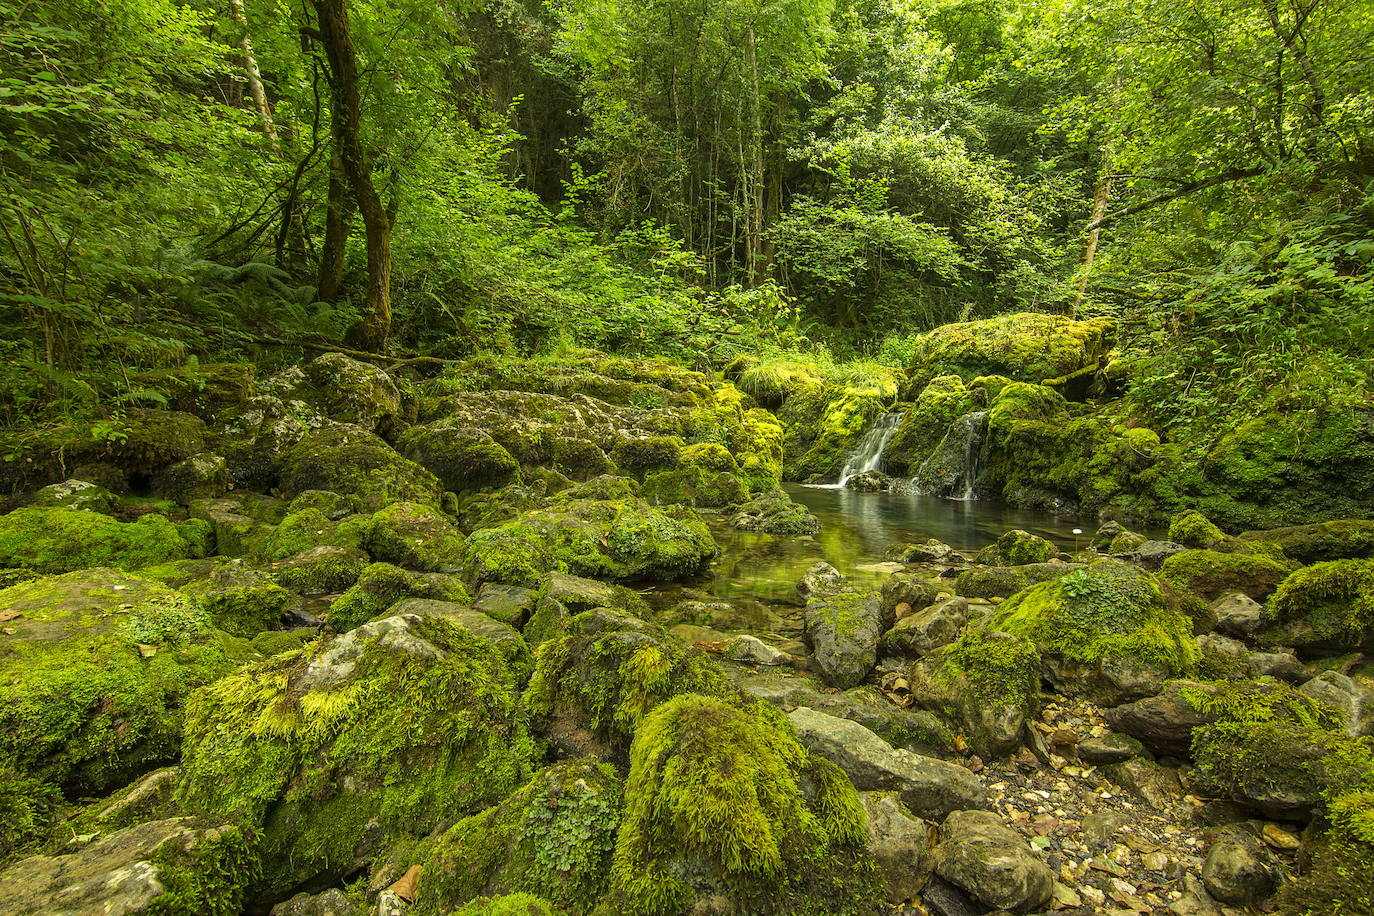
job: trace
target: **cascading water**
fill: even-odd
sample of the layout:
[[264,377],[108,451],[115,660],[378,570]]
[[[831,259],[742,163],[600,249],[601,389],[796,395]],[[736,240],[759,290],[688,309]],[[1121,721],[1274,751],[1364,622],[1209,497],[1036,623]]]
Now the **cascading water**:
[[838,479],[836,486],[843,487],[852,477],[865,472],[879,469],[884,451],[899,428],[902,417],[901,413],[896,412],[883,415],[865,431],[854,450],[847,459]]
[[960,416],[950,426],[944,437],[918,470],[910,485],[917,493],[970,501],[976,499],[975,486],[981,468],[980,463],[987,426],[987,411],[979,411]]

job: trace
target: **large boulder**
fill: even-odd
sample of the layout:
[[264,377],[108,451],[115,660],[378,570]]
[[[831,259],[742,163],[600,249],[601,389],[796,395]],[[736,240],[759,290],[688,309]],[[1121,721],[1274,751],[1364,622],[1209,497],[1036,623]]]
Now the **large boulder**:
[[788,714],[799,741],[810,751],[829,760],[843,770],[858,790],[897,791],[906,807],[919,816],[940,820],[953,811],[986,806],[986,791],[976,776],[964,767],[895,748],[857,722],[801,707]]
[[1047,539],[1020,529],[1012,529],[999,536],[996,542],[981,551],[976,558],[979,563],[997,566],[1018,566],[1047,562],[1059,552],[1057,547]]
[[328,627],[335,632],[343,632],[384,614],[397,602],[405,598],[419,598],[455,602],[467,602],[469,595],[461,581],[450,575],[435,573],[421,573],[403,569],[388,563],[375,563],[365,567],[352,586],[330,604],[326,619]]
[[685,695],[662,704],[639,725],[632,747],[621,826],[613,860],[611,888],[603,904],[607,911],[635,916],[657,913],[745,912],[767,916],[801,912],[877,914],[884,896],[867,845],[864,811],[852,785],[834,765],[804,750],[770,708],[756,702],[742,709],[713,698]]
[[188,693],[228,671],[247,650],[212,627],[203,611],[187,598],[160,584],[106,567],[35,580],[0,592],[0,726],[0,762],[77,795],[98,793],[123,785],[141,773],[176,757],[180,747],[184,706]]
[[1020,743],[1028,718],[1037,711],[1039,703],[1040,657],[1032,642],[1004,633],[971,630],[952,643],[915,661],[906,672],[914,702],[942,717],[968,738],[975,752],[992,757],[1007,754]]
[[1260,634],[1265,643],[1297,647],[1300,651],[1345,651],[1374,649],[1374,560],[1335,560],[1300,568],[1283,580],[1266,605],[1267,624]]
[[84,510],[109,514],[113,514],[119,499],[106,488],[95,483],[73,478],[46,486],[36,492],[30,506],[42,508],[60,508]]
[[1262,601],[1292,572],[1292,565],[1264,556],[1204,549],[1192,549],[1170,556],[1161,564],[1158,575],[1160,579],[1179,589],[1193,594],[1209,603],[1228,593],[1239,592],[1257,601]]
[[1015,313],[982,320],[944,325],[915,339],[908,389],[918,393],[937,376],[956,375],[966,382],[980,376],[1002,376],[1017,381],[1040,383],[1063,378],[1096,367],[1115,343],[1115,322],[1108,317],[1079,321],[1064,317],[1035,313]]
[[808,602],[804,617],[807,637],[812,646],[815,659],[826,679],[834,686],[844,688],[855,686],[867,676],[875,664],[877,646],[883,631],[882,611],[877,595],[850,592],[836,592]]
[[402,397],[394,381],[383,370],[339,353],[326,353],[304,366],[304,375],[309,385],[297,388],[297,396],[310,401],[327,417],[339,422],[352,424],[388,436],[393,432],[402,414]]
[[1086,694],[1109,706],[1157,691],[1165,679],[1190,673],[1199,657],[1188,616],[1167,602],[1157,581],[1148,573],[1117,560],[1104,559],[1057,579],[1031,586],[999,605],[985,624],[988,631],[1001,631],[1034,641],[1047,661],[1046,674],[1067,692]]
[[361,544],[375,560],[425,572],[457,573],[461,568],[466,540],[444,514],[431,506],[403,501],[374,513],[367,525]]
[[1002,821],[999,815],[989,811],[971,810],[952,813],[942,825],[940,842],[935,849],[935,871],[943,878],[963,888],[983,906],[1020,913],[1039,909],[1049,901],[1054,887],[1054,873],[1030,849],[1019,835]]
[[704,522],[692,511],[676,506],[657,508],[637,499],[614,500],[573,499],[526,512],[513,521],[473,532],[469,537],[465,570],[473,582],[495,581],[532,586],[545,572],[556,571],[599,579],[628,580],[642,579],[673,580],[699,572],[717,554],[716,544]]
[[860,799],[867,817],[868,849],[877,865],[887,892],[888,903],[898,904],[914,899],[926,881],[933,867],[929,844],[929,825],[910,811],[894,792],[860,792]]
[[166,916],[232,916],[240,914],[244,888],[255,866],[251,835],[237,827],[221,825],[212,819],[176,817],[133,825],[99,837],[74,852],[58,855],[43,855],[22,859],[0,872],[0,887],[4,887],[4,911],[15,916],[131,916],[135,914],[162,914]]
[[528,777],[535,751],[516,697],[514,679],[499,651],[486,639],[442,616],[396,615],[239,670],[196,693],[188,709],[178,801],[189,810],[214,812],[260,832],[263,870],[255,884],[256,896],[269,898],[308,880],[336,880],[353,872],[393,839],[423,836],[442,823],[502,801]]
[[1240,536],[1240,540],[1261,542],[1276,545],[1285,556],[1302,563],[1308,563],[1344,559],[1365,559],[1374,557],[1374,520],[1356,519],[1342,519],[1303,525],[1265,530],[1245,531]]
[[794,501],[783,490],[773,490],[759,496],[740,506],[730,517],[730,524],[738,530],[772,534],[816,534],[821,528],[820,522],[810,510]]
[[328,490],[348,497],[359,510],[374,511],[392,503],[407,501],[437,506],[441,489],[439,482],[428,470],[401,456],[376,435],[358,426],[332,423],[307,431],[283,456],[280,481],[282,490],[289,496],[309,490]]
[[882,643],[885,648],[918,655],[923,655],[952,642],[958,637],[968,618],[968,602],[962,598],[949,598],[920,611],[901,618],[882,638]]
[[1224,832],[1209,849],[1202,871],[1202,880],[1209,894],[1222,903],[1240,906],[1257,905],[1272,894],[1277,885],[1279,874],[1272,857],[1257,836],[1240,829],[1232,829]]
[[133,569],[191,556],[203,556],[209,539],[209,527],[198,521],[179,526],[162,515],[148,514],[129,524],[98,512],[61,508],[20,508],[0,517],[0,567],[24,567],[46,572],[63,572],[101,566]]
[[520,479],[520,463],[485,430],[440,421],[435,423],[410,428],[399,438],[398,447],[403,454],[431,471],[446,489],[459,493],[486,488],[500,488]]

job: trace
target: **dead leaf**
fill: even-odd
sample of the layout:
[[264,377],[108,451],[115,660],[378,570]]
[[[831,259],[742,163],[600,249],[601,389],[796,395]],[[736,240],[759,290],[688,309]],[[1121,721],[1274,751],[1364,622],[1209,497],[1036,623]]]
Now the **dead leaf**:
[[12,620],[22,616],[22,612],[12,609],[4,609],[0,611],[0,622]]
[[417,884],[422,871],[422,866],[417,864],[409,867],[402,877],[387,888],[407,903],[413,904],[415,900]]

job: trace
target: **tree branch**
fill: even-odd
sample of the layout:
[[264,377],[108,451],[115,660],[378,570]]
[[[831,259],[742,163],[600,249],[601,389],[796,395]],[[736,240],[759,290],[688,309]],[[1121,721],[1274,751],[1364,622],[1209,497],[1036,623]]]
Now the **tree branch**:
[[1088,231],[1096,230],[1120,219],[1149,210],[1207,188],[1263,174],[1267,169],[1260,167],[1234,168],[1210,177],[1188,181],[1169,191],[1155,196],[1141,202],[1104,215],[1088,224]]

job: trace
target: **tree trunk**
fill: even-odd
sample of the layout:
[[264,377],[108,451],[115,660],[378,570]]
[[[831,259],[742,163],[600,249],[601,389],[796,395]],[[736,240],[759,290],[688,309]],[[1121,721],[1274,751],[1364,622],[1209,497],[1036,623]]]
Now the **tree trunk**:
[[351,39],[345,0],[311,0],[318,18],[319,32],[329,65],[331,92],[331,122],[334,144],[364,224],[369,280],[363,315],[347,334],[346,343],[355,349],[385,353],[391,322],[390,291],[391,256],[390,249],[390,219],[372,181],[371,170],[361,139],[361,105],[356,54]]
[[[1082,276],[1074,299],[1070,307],[1069,314],[1073,316],[1084,297],[1100,239],[1101,225],[1112,190],[1111,176],[1105,173],[1099,182],[1095,193],[1083,259]],[[1103,162],[1103,173],[1108,172],[1108,162]]]
[[338,297],[346,264],[346,245],[349,233],[349,225],[352,208],[341,159],[336,148],[331,156],[324,240],[320,260],[317,299],[326,302],[334,302]]
[[262,129],[274,155],[280,155],[281,149],[277,131],[248,33],[248,27],[243,0],[230,0],[230,7],[233,20],[242,30],[242,37],[239,45],[243,58],[244,66],[251,96],[257,110]]

